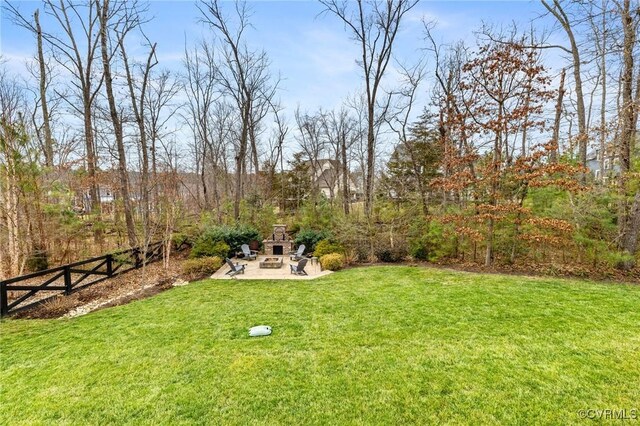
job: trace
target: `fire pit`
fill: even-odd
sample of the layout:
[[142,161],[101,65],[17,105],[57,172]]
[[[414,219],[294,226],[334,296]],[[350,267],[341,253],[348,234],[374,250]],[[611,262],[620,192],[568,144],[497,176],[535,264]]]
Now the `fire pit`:
[[264,261],[259,262],[259,267],[262,269],[278,269],[282,267],[283,263],[283,258],[273,257],[268,257],[263,260]]

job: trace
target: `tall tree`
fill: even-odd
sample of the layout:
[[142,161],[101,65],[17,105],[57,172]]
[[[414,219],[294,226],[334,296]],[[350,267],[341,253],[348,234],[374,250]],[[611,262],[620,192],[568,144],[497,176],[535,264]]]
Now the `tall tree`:
[[[623,33],[621,83],[621,103],[619,112],[621,125],[619,143],[620,175],[620,190],[625,195],[627,182],[629,178],[628,174],[631,169],[632,154],[636,135],[636,124],[635,120],[637,107],[633,97],[634,53],[637,37],[638,21],[638,11],[632,11],[630,0],[615,1],[617,12],[620,17]],[[620,245],[623,251],[633,257],[636,251],[640,234],[640,189],[635,195],[630,210],[626,211],[626,203],[623,204],[620,214]],[[626,268],[632,267],[635,263],[631,260],[622,265]]]
[[39,79],[40,104],[42,111],[42,115],[44,135],[44,153],[46,166],[53,167],[53,155],[54,147],[49,114],[47,90],[46,92],[48,78],[47,73],[47,67],[44,55],[43,40],[42,31],[39,18],[39,8],[34,13],[34,23],[36,32]]
[[277,83],[273,84],[269,69],[270,63],[265,51],[253,51],[248,48],[245,39],[245,32],[250,25],[249,20],[250,14],[245,2],[241,1],[234,2],[235,29],[231,27],[233,20],[223,12],[220,0],[211,0],[198,5],[204,23],[208,24],[220,37],[222,45],[222,61],[220,69],[216,77],[223,93],[232,99],[240,112],[240,128],[238,148],[235,158],[235,174],[234,217],[237,221],[240,216],[240,203],[245,191],[244,185],[246,174],[246,159],[249,148],[253,154],[257,174],[257,141],[254,133],[261,118],[259,113],[262,100],[273,97]]
[[123,62],[123,67],[125,71],[134,121],[138,128],[138,134],[140,145],[141,161],[141,179],[140,190],[141,200],[143,240],[145,245],[149,244],[152,234],[150,231],[150,190],[149,167],[149,155],[148,132],[146,128],[147,121],[145,117],[147,114],[146,108],[147,104],[146,99],[150,81],[150,75],[153,68],[157,64],[156,51],[157,43],[150,43],[149,53],[146,61],[142,68],[140,82],[138,86],[134,77],[134,71],[130,65],[124,42],[121,40],[119,47],[120,52]]
[[[26,140],[22,118],[24,103],[23,95],[16,81],[11,80],[5,70],[1,68],[0,73],[0,218],[2,218],[0,239],[3,243],[2,255],[1,260],[7,259],[9,276],[16,276],[21,272],[24,257],[20,241],[24,239],[23,224],[21,217],[20,195],[22,177],[26,170],[22,166]],[[5,268],[0,262],[0,276],[4,276]]]
[[[490,266],[494,260],[494,235],[497,222],[502,219],[503,207],[499,205],[505,194],[504,188],[506,179],[513,173],[513,169],[528,161],[525,149],[516,150],[516,136],[523,127],[541,128],[545,122],[533,118],[541,113],[546,102],[551,99],[553,92],[548,89],[549,79],[543,66],[539,65],[539,51],[524,47],[521,43],[511,43],[490,43],[481,47],[476,55],[463,66],[464,78],[459,87],[464,90],[463,102],[474,122],[474,128],[481,138],[487,137],[487,145],[491,147],[482,166],[482,179],[476,182],[476,189],[481,192],[480,199],[484,202],[476,207],[486,219],[486,238],[485,265]],[[513,207],[515,212],[521,211],[522,205]],[[522,189],[526,195],[526,186]]]
[[345,25],[352,36],[358,44],[361,51],[361,56],[358,63],[362,70],[366,94],[367,130],[367,148],[365,190],[365,212],[367,216],[371,215],[373,202],[376,153],[376,140],[379,128],[384,119],[385,112],[388,108],[389,98],[380,105],[381,85],[391,59],[394,45],[403,17],[417,4],[417,0],[389,0],[382,2],[357,0],[356,7],[352,7],[353,2],[334,0],[320,0],[326,11],[336,15]]
[[209,157],[210,139],[212,132],[210,128],[210,119],[215,103],[221,96],[216,87],[218,68],[214,55],[214,49],[211,44],[203,40],[193,51],[185,50],[184,64],[185,70],[185,88],[188,94],[187,108],[185,120],[191,128],[194,138],[194,146],[197,172],[199,175],[203,193],[204,209],[207,210],[211,207],[209,190],[207,182],[206,169],[206,164]]
[[351,196],[351,182],[352,182],[350,169],[351,149],[353,145],[359,137],[357,124],[355,119],[349,114],[349,110],[344,106],[338,110],[333,110],[324,116],[324,125],[327,135],[327,139],[332,147],[334,158],[339,169],[336,177],[340,188],[343,210],[346,215],[350,214]]
[[568,14],[560,0],[552,0],[552,2],[545,0],[541,0],[542,4],[547,10],[558,22],[567,36],[569,43],[569,47],[557,46],[566,52],[571,55],[574,81],[577,118],[578,122],[578,132],[577,136],[579,153],[578,156],[580,164],[586,168],[587,158],[588,132],[587,125],[587,114],[585,105],[582,76],[582,61],[580,48],[574,30],[574,23],[570,18]]
[[[99,18],[99,9],[96,1],[78,2],[67,0],[44,0],[44,10],[50,16],[60,32],[40,30],[16,8],[8,2],[7,7],[18,24],[39,35],[53,49],[53,58],[70,76],[71,93],[57,92],[69,108],[82,118],[85,149],[85,157],[88,179],[91,210],[96,220],[100,220],[101,208],[96,174],[98,161],[93,122],[95,102],[103,82],[103,77],[97,72],[98,50],[100,43]],[[102,228],[96,225],[94,233],[96,242],[102,243]]]
[[[138,245],[130,193],[126,154],[124,143],[123,120],[117,105],[114,88],[114,80],[111,69],[117,47],[121,45],[127,33],[140,24],[136,9],[129,9],[126,2],[116,2],[112,8],[109,0],[104,0],[101,4],[100,0],[95,0],[98,7],[98,12],[100,28],[100,44],[106,94],[113,131],[117,149],[119,187],[123,205],[129,246],[134,247]],[[113,32],[114,41],[110,37]]]
[[152,75],[146,93],[144,101],[147,114],[142,115],[146,123],[144,127],[148,134],[151,166],[151,176],[153,184],[153,198],[152,202],[154,209],[158,209],[159,192],[160,185],[158,179],[158,169],[159,157],[158,150],[160,141],[167,136],[172,133],[171,129],[166,130],[171,121],[178,112],[179,106],[175,104],[175,100],[182,87],[178,79],[175,78],[171,72],[167,70],[163,70],[157,75]]

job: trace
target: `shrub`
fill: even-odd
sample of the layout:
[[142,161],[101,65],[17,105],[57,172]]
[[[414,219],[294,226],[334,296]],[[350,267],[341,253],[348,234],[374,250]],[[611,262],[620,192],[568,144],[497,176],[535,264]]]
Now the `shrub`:
[[427,244],[422,241],[414,241],[411,246],[410,254],[414,259],[419,260],[429,260],[429,252]]
[[408,253],[406,247],[403,245],[397,245],[393,247],[384,244],[375,248],[374,253],[377,259],[381,262],[391,263],[395,263],[400,262],[405,259]]
[[174,249],[178,249],[184,245],[192,246],[194,241],[193,240],[190,236],[185,233],[179,232],[181,233],[177,233],[173,234],[171,238],[173,247]]
[[179,227],[179,231],[173,233],[171,237],[172,244],[175,249],[177,249],[185,245],[191,248],[195,242],[202,232],[201,233],[200,227],[193,223],[189,223]]
[[334,253],[339,253],[344,254],[345,251],[343,246],[339,243],[329,239],[325,239],[318,242],[315,247],[314,256],[319,258],[327,254]]
[[444,225],[434,220],[427,222],[422,219],[417,219],[411,226],[408,233],[409,247],[409,252],[414,259],[419,260],[437,261],[449,257],[454,256],[456,249],[455,233],[448,232]]
[[362,243],[355,246],[352,251],[355,262],[362,263],[367,263],[372,261],[369,248],[366,241],[362,241]]
[[329,233],[325,231],[319,231],[311,229],[301,229],[296,236],[295,243],[298,247],[301,243],[305,245],[305,253],[312,252],[314,251],[317,243],[322,240],[326,239],[330,237]]
[[[227,252],[220,257],[227,257],[231,253],[239,250],[242,244],[248,244],[253,240],[260,240],[260,235],[256,228],[245,226],[237,226],[233,227],[227,226],[214,226],[206,229],[196,240],[193,247],[195,251],[197,246],[210,247],[217,242],[224,242],[228,245]],[[209,251],[205,251],[199,256],[211,256],[218,255],[218,253],[213,253]],[[221,249],[220,254],[223,254]]]
[[45,270],[49,268],[48,259],[48,253],[44,250],[35,250],[30,254],[26,260],[26,266],[27,270],[31,272],[35,272]]
[[344,267],[345,263],[345,258],[343,254],[337,253],[329,253],[331,254],[326,254],[319,259],[321,265],[323,270],[327,270],[334,271],[338,270]]
[[195,279],[212,274],[222,266],[223,262],[222,258],[215,256],[211,257],[203,257],[195,259],[189,259],[184,261],[182,267],[182,271],[185,276],[190,279]]
[[230,249],[229,245],[223,241],[212,241],[211,239],[204,237],[206,238],[199,238],[194,244],[189,257],[195,258],[208,257],[216,256],[214,257],[224,258],[228,257]]

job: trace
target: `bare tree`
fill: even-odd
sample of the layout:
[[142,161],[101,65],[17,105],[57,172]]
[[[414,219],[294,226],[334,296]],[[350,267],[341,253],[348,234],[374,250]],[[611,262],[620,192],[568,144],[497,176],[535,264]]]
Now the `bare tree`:
[[53,167],[53,138],[51,133],[50,118],[49,114],[46,89],[48,76],[47,75],[47,69],[44,56],[42,31],[39,19],[39,11],[37,8],[34,14],[34,21],[37,38],[37,50],[39,69],[39,79],[40,103],[42,110],[44,137],[44,144],[45,164],[49,167]]
[[[128,239],[130,247],[136,247],[138,244],[131,202],[124,136],[122,115],[117,106],[114,90],[113,77],[111,69],[112,63],[117,47],[121,46],[126,35],[132,30],[140,25],[140,18],[134,4],[132,8],[125,2],[116,2],[112,8],[109,0],[104,0],[101,4],[100,0],[96,0],[100,27],[100,45],[106,93],[112,126],[117,149],[119,184],[124,210],[125,220]],[[114,40],[109,36],[113,34]]]
[[160,72],[158,76],[151,76],[144,99],[145,107],[147,113],[142,116],[146,122],[145,129],[148,134],[149,146],[151,157],[151,170],[153,185],[153,203],[154,208],[158,208],[159,191],[158,172],[158,142],[172,132],[170,131],[164,132],[169,123],[178,111],[178,106],[173,104],[175,97],[182,88],[180,82],[172,75],[170,71],[165,70]]
[[565,90],[564,86],[566,70],[563,68],[560,75],[560,79],[558,91],[558,95],[555,110],[555,117],[554,121],[552,141],[554,145],[550,153],[550,163],[556,163],[557,159],[559,142],[560,128],[563,105],[563,101]]
[[[97,78],[96,68],[97,54],[100,41],[98,3],[92,1],[79,3],[68,0],[44,0],[44,10],[53,19],[62,33],[42,31],[9,3],[8,9],[18,24],[39,35],[44,42],[52,47],[54,60],[70,75],[71,94],[58,92],[58,94],[75,113],[82,118],[84,134],[86,164],[89,186],[89,195],[92,212],[99,221],[101,207],[98,192],[98,185],[96,177],[97,160],[93,120],[93,108],[104,78]],[[102,233],[99,227],[95,227],[94,235],[96,242],[102,243]]]
[[575,90],[575,96],[578,126],[578,138],[579,161],[582,166],[586,168],[587,156],[588,132],[587,125],[587,116],[584,98],[582,76],[582,62],[580,48],[574,32],[574,23],[570,18],[560,0],[552,0],[551,3],[546,0],[541,0],[542,4],[557,21],[565,32],[569,41],[569,47],[559,46],[562,50],[571,55]]
[[[425,75],[425,65],[420,62],[412,67],[400,66],[401,72],[404,82],[403,86],[399,92],[399,100],[394,112],[387,119],[389,125],[396,134],[400,143],[407,153],[416,175],[419,176],[421,172],[422,159],[423,153],[416,149],[414,144],[410,141],[410,132],[412,113],[415,106],[418,89]],[[428,202],[428,188],[426,187],[424,179],[416,179],[417,187],[420,197],[423,213],[426,217],[429,213]]]
[[235,28],[231,28],[232,19],[224,13],[218,0],[212,0],[198,4],[203,21],[219,34],[222,44],[222,62],[217,76],[217,80],[223,94],[233,100],[240,113],[240,128],[238,148],[235,158],[235,172],[234,219],[238,219],[240,215],[240,202],[244,194],[244,184],[246,172],[246,159],[250,143],[255,163],[254,167],[258,173],[257,156],[257,141],[254,133],[261,118],[259,114],[261,101],[273,97],[277,83],[273,84],[269,69],[270,64],[265,51],[250,51],[244,39],[245,32],[249,26],[249,19],[250,15],[245,2],[234,2],[234,10]]
[[[320,109],[316,114],[302,113],[298,107],[295,112],[295,119],[298,130],[296,139],[309,164],[312,177],[313,188],[311,192],[315,198],[319,195],[318,181],[322,176],[321,161],[326,151],[328,145],[323,125],[323,120],[324,114]],[[333,191],[333,186],[329,184],[331,191]]]
[[149,172],[149,155],[148,132],[146,128],[147,120],[145,120],[147,103],[146,101],[151,72],[154,66],[157,65],[156,50],[156,43],[150,44],[150,47],[146,62],[142,67],[139,87],[136,86],[132,68],[129,63],[128,56],[126,51],[125,45],[121,39],[119,46],[126,75],[132,109],[133,117],[137,125],[141,156],[141,182],[140,189],[142,208],[142,220],[143,240],[145,247],[151,242],[150,239],[152,235],[150,231],[150,195]]
[[337,110],[332,110],[324,117],[327,139],[332,148],[334,158],[339,167],[339,171],[335,177],[336,182],[340,187],[343,211],[347,215],[350,213],[351,197],[351,180],[350,164],[351,150],[354,144],[361,136],[359,133],[358,124],[353,116],[349,115],[349,109],[345,106]]
[[376,138],[378,131],[377,127],[383,120],[388,104],[378,105],[381,86],[391,58],[394,44],[403,16],[417,4],[417,0],[404,0],[380,2],[371,1],[366,3],[361,0],[356,0],[357,8],[352,8],[350,2],[335,0],[321,0],[326,12],[334,13],[345,25],[361,49],[361,57],[358,63],[362,69],[365,86],[367,110],[367,156],[365,186],[365,212],[367,216],[371,216],[373,203],[376,149]]
[[[636,107],[633,96],[634,53],[637,37],[638,21],[638,15],[636,11],[632,12],[630,0],[615,1],[617,12],[620,17],[623,33],[621,83],[621,102],[619,114],[621,123],[619,147],[620,169],[620,189],[623,195],[626,191],[626,184],[631,166],[631,155],[634,149],[634,143],[636,136]],[[634,256],[637,249],[638,239],[640,232],[640,191],[636,191],[632,205],[628,213],[624,202],[620,214],[620,246],[627,254]],[[624,268],[629,268],[634,265],[634,261],[625,262]]]
[[[20,199],[21,173],[25,173],[20,166],[21,158],[24,153],[23,145],[25,141],[22,120],[24,104],[23,94],[17,83],[7,75],[3,68],[0,72],[0,207],[0,216],[3,220],[0,226],[2,240],[3,244],[2,256],[8,258],[8,272],[10,277],[20,274],[23,257],[21,246],[21,241],[23,236],[19,197]],[[0,262],[0,275],[4,275],[4,265]]]
[[196,168],[199,175],[203,191],[204,209],[210,209],[210,201],[205,170],[205,165],[209,155],[208,151],[210,144],[209,138],[211,134],[209,127],[211,112],[215,103],[220,96],[216,87],[216,76],[219,70],[214,57],[214,50],[212,45],[203,40],[191,53],[185,49],[184,65],[186,74],[185,79],[185,87],[188,94],[187,109],[185,120],[191,128],[194,136],[194,148],[196,156]]

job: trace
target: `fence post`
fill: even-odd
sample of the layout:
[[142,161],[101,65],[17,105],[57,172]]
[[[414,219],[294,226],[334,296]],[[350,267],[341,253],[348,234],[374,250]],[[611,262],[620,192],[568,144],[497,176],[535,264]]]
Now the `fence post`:
[[72,289],[71,272],[69,266],[65,266],[64,269],[64,277],[65,291],[65,295],[69,295],[70,294]]
[[8,293],[6,284],[3,280],[1,283],[0,281],[0,317],[2,317],[8,314]]
[[113,274],[113,258],[112,254],[108,254],[106,257],[106,272],[108,277],[111,277]]

